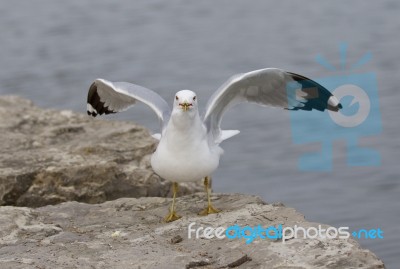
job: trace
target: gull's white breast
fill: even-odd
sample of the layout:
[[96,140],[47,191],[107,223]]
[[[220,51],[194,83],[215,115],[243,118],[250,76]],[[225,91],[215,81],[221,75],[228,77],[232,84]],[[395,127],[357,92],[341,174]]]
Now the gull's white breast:
[[179,182],[195,181],[211,175],[214,170],[218,167],[220,155],[222,154],[222,150],[219,146],[210,147],[207,140],[206,130],[202,123],[199,119],[195,118],[191,122],[186,128],[180,128],[176,126],[170,121],[162,137],[156,150],[151,159],[151,164],[154,171],[163,178],[170,181]]

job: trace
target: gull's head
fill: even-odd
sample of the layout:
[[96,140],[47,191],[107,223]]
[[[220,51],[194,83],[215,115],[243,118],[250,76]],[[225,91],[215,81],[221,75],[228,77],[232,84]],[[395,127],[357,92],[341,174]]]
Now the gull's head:
[[178,109],[183,111],[185,112],[195,110],[197,109],[197,99],[196,95],[193,91],[187,90],[182,90],[178,92],[177,92],[175,96],[174,105],[174,109]]

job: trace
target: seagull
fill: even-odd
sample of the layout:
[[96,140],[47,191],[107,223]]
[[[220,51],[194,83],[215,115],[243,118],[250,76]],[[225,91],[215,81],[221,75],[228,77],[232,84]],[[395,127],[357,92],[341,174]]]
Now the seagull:
[[223,150],[220,146],[221,142],[238,134],[239,130],[221,130],[221,121],[225,112],[237,104],[245,102],[252,103],[263,106],[278,107],[288,110],[323,110],[339,111],[342,107],[337,98],[321,85],[310,79],[300,75],[275,68],[266,68],[232,76],[211,96],[207,103],[204,115],[200,116],[198,108],[198,100],[195,92],[188,90],[182,90],[177,92],[174,97],[172,111],[164,99],[153,91],[138,85],[125,82],[112,82],[102,79],[96,79],[89,88],[87,102],[87,114],[93,116],[121,112],[131,107],[138,101],[148,105],[156,114],[160,122],[160,132],[152,136],[160,141],[151,158],[151,165],[154,171],[161,177],[172,182],[173,199],[167,215],[164,220],[169,223],[182,217],[176,213],[175,204],[179,183],[204,179],[204,185],[207,196],[207,207],[198,214],[205,215],[221,212],[211,204],[211,174],[217,169]]

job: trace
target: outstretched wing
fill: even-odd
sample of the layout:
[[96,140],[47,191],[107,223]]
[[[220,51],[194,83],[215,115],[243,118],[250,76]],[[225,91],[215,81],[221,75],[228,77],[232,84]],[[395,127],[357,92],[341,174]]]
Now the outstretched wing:
[[146,88],[133,84],[125,82],[112,82],[102,79],[96,79],[91,85],[89,89],[87,101],[87,114],[95,117],[98,115],[114,113],[120,112],[126,110],[132,106],[138,101],[142,102],[149,106],[157,115],[160,120],[165,124],[168,120],[170,116],[170,109],[165,100],[156,93]]
[[215,143],[219,143],[224,140],[236,134],[232,131],[228,132],[220,130],[220,124],[224,113],[230,108],[239,103],[245,102],[249,102],[264,106],[280,107],[291,110],[310,110],[315,109],[321,111],[327,110],[337,111],[342,107],[338,100],[325,88],[316,82],[300,75],[273,68],[267,68],[233,76],[218,89],[209,99],[204,117],[204,122]]

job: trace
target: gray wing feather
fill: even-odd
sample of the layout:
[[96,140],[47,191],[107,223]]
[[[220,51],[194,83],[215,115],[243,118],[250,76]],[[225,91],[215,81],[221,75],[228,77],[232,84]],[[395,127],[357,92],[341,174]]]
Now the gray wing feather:
[[230,108],[239,103],[245,102],[249,102],[264,106],[280,107],[291,110],[310,110],[315,109],[321,111],[328,110],[338,111],[341,107],[337,99],[325,88],[316,82],[300,75],[273,68],[267,68],[233,76],[227,81],[212,95],[207,104],[205,114],[203,119],[208,131],[216,142],[221,140],[221,133],[220,124],[224,113]]
[[158,117],[165,125],[170,116],[170,109],[165,100],[156,93],[148,89],[141,86],[125,82],[112,82],[102,79],[96,79],[92,84],[89,89],[87,101],[87,114],[95,117],[98,115],[121,112],[126,110],[132,106],[138,101],[142,102],[147,105],[156,113]]

